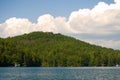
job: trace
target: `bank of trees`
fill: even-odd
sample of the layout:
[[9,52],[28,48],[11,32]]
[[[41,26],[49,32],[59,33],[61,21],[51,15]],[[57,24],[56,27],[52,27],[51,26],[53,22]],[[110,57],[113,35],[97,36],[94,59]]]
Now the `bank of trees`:
[[22,66],[104,66],[115,66],[116,64],[120,64],[120,51],[101,47],[99,46],[94,45],[90,45],[90,44],[79,40],[73,39],[75,38],[65,36],[60,34],[55,34],[48,32],[49,33],[38,32],[34,32],[29,34],[23,34],[25,35],[9,38],[4,38],[6,39],[0,38],[0,67],[5,66],[14,66],[15,63],[17,63],[21,65]]

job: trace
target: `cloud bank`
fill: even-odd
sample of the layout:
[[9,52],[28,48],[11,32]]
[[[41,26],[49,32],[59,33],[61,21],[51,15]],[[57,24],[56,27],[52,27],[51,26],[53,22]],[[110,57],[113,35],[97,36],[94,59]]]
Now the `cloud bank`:
[[[66,34],[75,34],[80,35],[85,34],[89,34],[89,36],[91,36],[95,34],[97,35],[96,39],[92,39],[92,37],[89,37],[85,39],[80,37],[78,38],[87,41],[94,44],[98,44],[103,46],[118,49],[120,49],[120,46],[119,47],[118,44],[120,45],[120,40],[120,39],[116,40],[110,39],[108,41],[107,37],[108,38],[107,36],[114,35],[114,34],[119,35],[120,33],[120,0],[114,0],[114,3],[109,5],[108,4],[103,2],[99,2],[93,9],[80,9],[77,11],[75,11],[71,12],[71,13],[68,19],[67,19],[64,17],[58,16],[60,17],[55,17],[49,14],[46,14],[41,16],[37,19],[37,23],[33,23],[28,20],[29,19],[21,18],[15,18],[15,17],[7,19],[5,22],[0,24],[0,37],[6,37],[20,35],[22,34],[31,32],[36,31],[50,32]],[[103,36],[106,35],[106,38],[102,39],[101,37],[98,36]],[[73,36],[76,37],[78,36]],[[117,37],[119,37],[118,35]],[[112,36],[111,37],[112,39]]]

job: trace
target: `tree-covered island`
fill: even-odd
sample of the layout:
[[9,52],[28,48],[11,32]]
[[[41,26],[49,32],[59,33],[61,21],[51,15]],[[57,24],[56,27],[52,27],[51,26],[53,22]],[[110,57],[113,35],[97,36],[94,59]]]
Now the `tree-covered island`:
[[20,66],[35,67],[57,67],[61,66],[64,67],[73,66],[77,67],[86,66],[115,66],[116,64],[120,64],[120,52],[119,50],[115,50],[108,48],[92,45],[83,41],[78,40],[74,38],[66,36],[59,34],[54,34],[50,32],[33,32],[31,33],[22,35],[14,37],[4,38],[0,38],[0,67],[4,67],[13,66],[17,63],[18,64],[20,64]]

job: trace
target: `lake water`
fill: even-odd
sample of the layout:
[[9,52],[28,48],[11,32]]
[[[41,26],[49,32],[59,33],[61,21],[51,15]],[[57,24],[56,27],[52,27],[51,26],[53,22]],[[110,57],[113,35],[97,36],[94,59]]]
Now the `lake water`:
[[120,67],[1,67],[0,70],[0,80],[120,80]]

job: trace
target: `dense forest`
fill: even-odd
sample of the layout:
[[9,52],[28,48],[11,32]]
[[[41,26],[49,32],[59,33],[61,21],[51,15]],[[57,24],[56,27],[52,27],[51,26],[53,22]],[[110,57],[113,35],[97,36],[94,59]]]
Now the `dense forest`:
[[107,48],[94,45],[92,45],[83,41],[78,40],[74,38],[66,36],[59,34],[54,34],[50,32],[33,32],[29,34],[26,34],[14,37],[4,38],[0,38],[0,67],[14,66],[15,63],[20,64],[20,66],[24,66],[28,67],[30,66],[51,67],[55,66],[53,67],[59,66],[57,67],[64,66],[64,67],[71,66],[77,66],[75,67],[82,66],[115,66],[116,64],[120,64],[120,51],[118,50],[109,49]]

